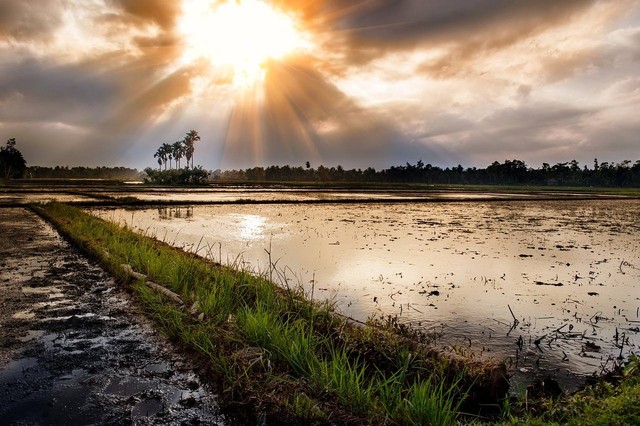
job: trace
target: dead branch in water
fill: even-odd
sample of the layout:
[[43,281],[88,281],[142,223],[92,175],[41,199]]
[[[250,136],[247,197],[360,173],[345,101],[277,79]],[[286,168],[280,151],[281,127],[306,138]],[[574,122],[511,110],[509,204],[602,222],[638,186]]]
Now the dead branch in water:
[[515,325],[519,324],[519,320],[518,320],[513,312],[513,311],[510,306],[509,304],[508,307],[508,308],[514,320],[514,325]]

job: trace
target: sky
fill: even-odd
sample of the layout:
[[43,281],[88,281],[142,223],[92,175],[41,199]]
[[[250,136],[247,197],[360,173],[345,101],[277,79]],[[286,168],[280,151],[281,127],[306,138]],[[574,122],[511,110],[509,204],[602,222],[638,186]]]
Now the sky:
[[157,165],[153,155],[161,143],[178,141],[192,128],[201,135],[194,156],[195,163],[213,170],[289,164],[379,168],[420,161],[441,166],[484,167],[496,160],[519,159],[534,167],[573,160],[591,166],[594,160],[613,162],[640,158],[640,0],[459,0],[29,0],[0,0],[0,140],[15,138],[29,165],[127,166],[140,169]]

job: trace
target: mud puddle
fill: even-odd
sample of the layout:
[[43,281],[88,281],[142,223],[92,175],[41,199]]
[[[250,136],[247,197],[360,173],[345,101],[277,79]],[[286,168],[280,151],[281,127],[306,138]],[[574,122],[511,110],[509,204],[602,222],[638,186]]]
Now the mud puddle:
[[55,233],[51,228],[29,211],[22,209],[0,209],[0,363],[0,418],[3,424],[62,424],[66,425],[99,424],[222,424],[229,422],[218,410],[216,397],[194,371],[194,366],[179,357],[162,337],[156,334],[129,302],[127,297],[101,269],[89,263]]

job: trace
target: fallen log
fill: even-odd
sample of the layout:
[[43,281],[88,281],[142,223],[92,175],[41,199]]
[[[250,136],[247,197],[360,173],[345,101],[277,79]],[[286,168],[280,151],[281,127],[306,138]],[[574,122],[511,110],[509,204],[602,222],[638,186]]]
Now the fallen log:
[[180,305],[184,305],[182,298],[177,294],[168,289],[167,288],[148,280],[146,275],[137,272],[133,270],[132,266],[125,264],[120,265],[126,273],[130,276],[139,280],[142,280],[146,285],[163,294],[175,302]]

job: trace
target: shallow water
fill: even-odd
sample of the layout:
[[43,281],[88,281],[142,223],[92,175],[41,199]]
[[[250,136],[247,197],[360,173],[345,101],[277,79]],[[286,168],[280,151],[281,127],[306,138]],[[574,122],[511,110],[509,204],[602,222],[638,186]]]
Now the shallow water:
[[[459,192],[432,190],[417,191],[413,190],[361,190],[357,191],[343,190],[328,190],[277,188],[231,188],[187,189],[169,189],[163,188],[145,189],[133,191],[130,188],[124,191],[88,191],[87,195],[115,198],[134,197],[140,200],[150,202],[181,202],[216,203],[248,201],[253,202],[284,202],[364,200],[378,200],[382,201],[397,200],[466,200],[489,199],[511,199],[515,198],[548,197],[548,193],[537,193]],[[580,196],[585,194],[563,193],[559,195],[568,198]],[[556,192],[553,196],[559,196]]]
[[[493,202],[413,204],[267,205],[255,206],[231,205],[135,210],[93,210],[98,216],[132,226],[144,233],[208,257],[265,274],[292,285],[301,284],[317,298],[335,298],[340,312],[362,321],[372,315],[389,315],[433,333],[436,343],[455,346],[483,357],[509,358],[516,376],[552,375],[570,390],[584,376],[612,366],[618,356],[636,352],[640,341],[640,200],[604,200],[600,201]],[[519,322],[515,327],[511,310]]]
[[15,205],[18,204],[25,205],[31,203],[62,202],[76,202],[91,201],[94,199],[87,196],[54,192],[49,193],[19,192],[9,192],[7,193],[0,193],[0,206],[4,204],[11,204]]

